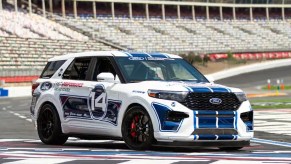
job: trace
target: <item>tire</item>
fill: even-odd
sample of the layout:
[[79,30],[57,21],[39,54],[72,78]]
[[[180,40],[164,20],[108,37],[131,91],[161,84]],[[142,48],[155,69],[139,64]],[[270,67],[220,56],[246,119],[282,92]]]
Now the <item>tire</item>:
[[149,115],[145,109],[139,106],[135,106],[131,108],[125,113],[125,115],[122,124],[122,135],[123,139],[128,147],[135,150],[145,150],[149,149],[154,142],[155,142],[152,122]]
[[241,149],[244,147],[221,147],[218,149],[225,151],[236,151]]
[[40,139],[44,144],[53,145],[62,145],[67,141],[68,137],[62,133],[60,120],[59,117],[59,116],[54,106],[50,104],[45,104],[40,110],[40,112],[37,121],[37,127],[38,135]]

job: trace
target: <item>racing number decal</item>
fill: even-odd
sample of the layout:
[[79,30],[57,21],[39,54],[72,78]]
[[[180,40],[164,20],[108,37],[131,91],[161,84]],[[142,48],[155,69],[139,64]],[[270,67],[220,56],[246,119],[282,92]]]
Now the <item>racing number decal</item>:
[[90,106],[94,107],[91,109],[94,110],[97,108],[101,108],[102,111],[105,112],[107,104],[106,106],[106,94],[104,91],[102,94],[101,92],[101,96],[100,94],[95,100],[95,93],[93,97],[92,95],[92,105]]
[[[103,85],[96,85],[92,90],[90,94],[91,102],[91,108],[94,116],[96,117],[100,117],[106,112],[107,104],[107,95],[106,93]],[[94,114],[95,112],[95,116]]]
[[108,100],[107,94],[103,85],[96,85],[92,90],[90,94],[88,99],[89,101],[88,105],[89,105],[91,110],[92,116],[93,119],[103,121],[108,122],[114,125],[117,125],[117,118],[119,109],[121,105],[121,101],[117,100],[112,100],[110,99]]

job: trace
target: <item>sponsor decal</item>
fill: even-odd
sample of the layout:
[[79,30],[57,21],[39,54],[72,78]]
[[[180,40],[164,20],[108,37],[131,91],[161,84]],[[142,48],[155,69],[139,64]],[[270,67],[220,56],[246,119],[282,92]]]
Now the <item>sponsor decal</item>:
[[66,92],[70,92],[70,88],[61,88],[57,87],[53,90],[60,92],[62,91]]
[[49,82],[45,82],[41,84],[40,89],[43,91],[49,90],[52,86],[52,83]]
[[135,93],[139,93],[142,94],[146,93],[143,91],[134,90],[131,92]]
[[82,87],[83,85],[83,83],[69,82],[57,82],[53,85],[55,85],[55,87]]
[[132,60],[143,61],[144,60],[155,61],[159,60],[157,61],[166,60],[175,60],[173,59],[168,58],[154,57],[130,57],[127,59]]

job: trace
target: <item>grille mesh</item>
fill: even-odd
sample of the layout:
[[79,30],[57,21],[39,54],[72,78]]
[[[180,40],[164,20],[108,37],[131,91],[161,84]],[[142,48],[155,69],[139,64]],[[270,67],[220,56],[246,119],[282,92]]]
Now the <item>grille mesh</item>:
[[[189,93],[182,104],[190,109],[195,110],[237,110],[240,106],[241,104],[234,93],[223,93],[225,92],[219,93],[196,93],[192,92],[190,93]],[[213,98],[218,98],[222,100],[221,104],[214,104],[210,103],[210,99]]]

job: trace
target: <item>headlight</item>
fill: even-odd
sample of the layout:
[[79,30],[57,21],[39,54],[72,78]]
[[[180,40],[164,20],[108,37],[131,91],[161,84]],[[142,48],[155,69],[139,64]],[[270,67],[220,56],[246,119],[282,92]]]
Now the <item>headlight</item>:
[[236,94],[235,92],[236,96],[240,102],[243,102],[247,100],[247,98],[245,94],[246,93],[241,92],[237,92]]
[[162,99],[178,101],[179,102],[183,102],[188,93],[189,92],[179,91],[166,91],[152,90],[148,90],[148,94],[150,97]]

